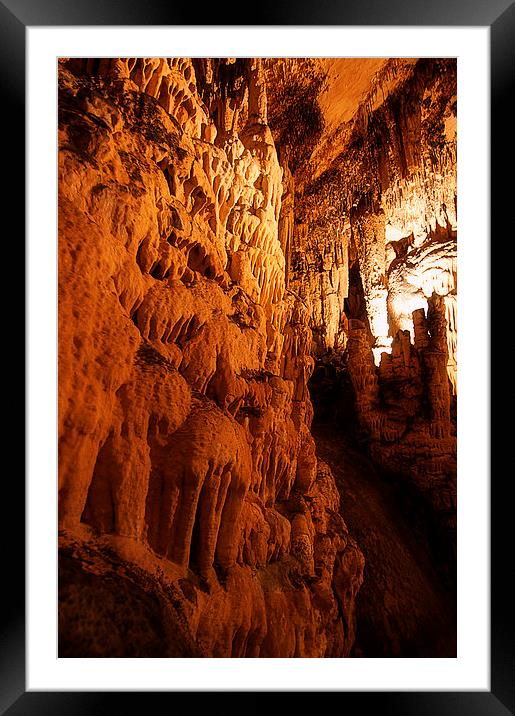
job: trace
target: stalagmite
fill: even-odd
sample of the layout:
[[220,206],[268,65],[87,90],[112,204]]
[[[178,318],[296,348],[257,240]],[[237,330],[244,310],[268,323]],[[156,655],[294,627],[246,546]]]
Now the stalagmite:
[[[374,463],[405,476],[452,525],[456,509],[454,407],[457,392],[456,97],[454,60],[369,59],[356,74],[357,60],[303,58],[62,58],[59,62],[59,442],[60,656],[349,657],[356,637],[356,606],[364,576],[364,556],[345,522],[345,502],[328,465],[319,459],[313,435],[310,380],[315,364],[330,355],[342,361],[354,396],[357,420]],[[106,628],[108,621],[126,624],[126,644]]]

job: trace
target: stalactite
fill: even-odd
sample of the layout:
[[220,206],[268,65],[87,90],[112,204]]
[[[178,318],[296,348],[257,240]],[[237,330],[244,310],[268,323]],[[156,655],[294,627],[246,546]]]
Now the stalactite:
[[[334,91],[333,61],[316,58],[62,58],[59,62],[59,352],[59,507],[61,548],[77,569],[112,574],[113,590],[127,577],[148,596],[163,642],[149,648],[141,635],[133,635],[145,655],[228,657],[338,657],[350,655],[355,636],[356,596],[363,580],[363,557],[341,517],[339,494],[331,471],[319,460],[310,430],[314,413],[308,385],[316,361],[339,360],[355,401],[356,429],[374,463],[415,487],[439,519],[453,527],[456,507],[456,440],[453,408],[457,386],[456,62],[451,59],[384,59],[350,100],[349,120],[330,123],[323,95]],[[85,619],[96,620],[94,597]]]
[[[61,106],[74,109],[61,118],[60,182],[61,272],[60,278],[61,408],[60,504],[61,548],[77,543],[76,556],[96,548],[106,561],[112,549],[135,580],[146,574],[148,593],[161,596],[166,624],[179,608],[182,628],[203,656],[344,656],[350,653],[356,594],[362,582],[363,558],[355,544],[345,540],[343,527],[326,534],[322,525],[301,534],[305,550],[313,555],[315,541],[323,535],[334,546],[322,579],[329,606],[322,607],[304,572],[303,554],[290,538],[297,514],[292,495],[317,502],[322,513],[333,508],[321,490],[309,423],[311,412],[307,383],[313,367],[308,311],[300,296],[285,289],[294,229],[292,172],[280,163],[268,120],[266,63],[256,59],[128,58],[84,65],[74,59],[60,64]],[[86,337],[72,360],[68,353],[80,325]],[[287,615],[292,632],[276,641],[275,634]],[[349,563],[344,582],[333,579],[337,563]],[[308,95],[298,120],[303,122],[314,108]],[[348,595],[345,613],[339,611],[343,588]],[[280,602],[269,588],[274,581],[279,585]],[[332,634],[336,620],[341,639],[335,644]],[[300,575],[293,592],[289,573]]]

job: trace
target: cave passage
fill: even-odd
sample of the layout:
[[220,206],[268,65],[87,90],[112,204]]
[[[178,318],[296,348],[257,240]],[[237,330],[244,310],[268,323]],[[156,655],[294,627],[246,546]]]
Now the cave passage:
[[309,387],[314,410],[312,429],[319,458],[329,464],[341,496],[341,512],[353,537],[358,541],[365,557],[364,582],[357,599],[357,625],[356,638],[351,657],[456,657],[456,597],[453,582],[444,570],[447,555],[442,555],[439,546],[445,538],[434,523],[434,517],[421,498],[399,476],[382,474],[367,454],[367,443],[359,428],[350,381],[339,356],[332,354],[331,359],[318,359]]
[[456,58],[60,58],[58,65],[59,107],[59,647],[61,656],[314,658],[455,656],[457,307],[457,87]]

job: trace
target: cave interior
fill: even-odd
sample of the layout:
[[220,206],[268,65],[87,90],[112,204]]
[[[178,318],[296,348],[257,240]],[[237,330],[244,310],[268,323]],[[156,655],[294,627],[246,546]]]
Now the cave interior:
[[60,58],[58,65],[59,221],[58,253],[59,561],[59,657],[456,657],[456,514],[457,318],[456,59],[433,58],[196,58]]

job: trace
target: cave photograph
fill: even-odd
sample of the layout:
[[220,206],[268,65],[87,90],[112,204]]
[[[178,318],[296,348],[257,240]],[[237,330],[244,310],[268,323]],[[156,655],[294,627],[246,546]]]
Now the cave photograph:
[[56,64],[58,100],[58,657],[99,658],[453,658],[457,657],[456,560],[457,470],[457,58],[319,57],[132,57],[108,58],[60,57]]

